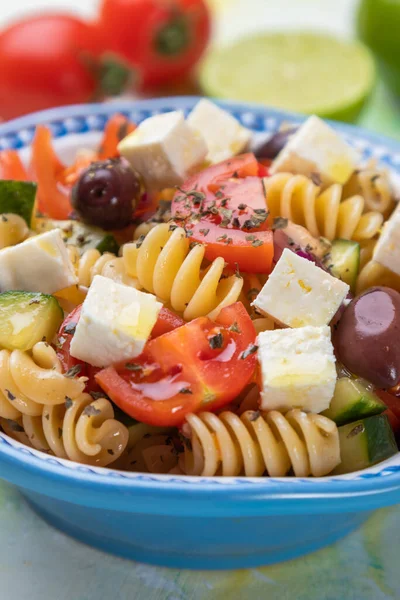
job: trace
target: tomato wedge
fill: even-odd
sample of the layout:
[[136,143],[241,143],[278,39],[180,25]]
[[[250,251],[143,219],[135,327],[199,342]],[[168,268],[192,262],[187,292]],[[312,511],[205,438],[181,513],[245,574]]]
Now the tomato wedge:
[[110,118],[106,125],[103,138],[99,148],[98,159],[102,160],[119,156],[118,148],[117,148],[120,141],[129,134],[134,131],[136,127],[128,118],[121,114],[116,114]]
[[26,170],[23,164],[19,155],[16,151],[12,150],[5,150],[0,153],[0,179],[14,180],[21,181],[26,181],[28,178]]
[[72,211],[70,200],[70,187],[62,184],[62,175],[65,167],[60,161],[53,148],[51,131],[47,126],[39,125],[36,130],[36,133],[32,145],[31,170],[38,185],[38,208],[40,212],[49,217],[59,220],[63,220],[68,219]]
[[75,367],[79,366],[79,373],[76,375],[88,377],[85,390],[86,392],[101,391],[95,380],[95,376],[99,369],[75,358],[70,355],[70,346],[74,333],[75,329],[80,317],[82,305],[80,305],[66,317],[60,328],[58,335],[58,342],[56,351],[64,372],[66,372]]
[[153,340],[148,343],[143,354],[131,362],[119,366],[106,368],[96,375],[96,379],[100,386],[123,411],[135,419],[156,426],[181,426],[186,414],[202,409],[215,410],[227,404],[236,397],[252,378],[256,365],[255,345],[256,333],[252,322],[243,305],[239,302],[223,309],[215,323],[206,317],[199,318]]
[[213,166],[186,181],[175,195],[172,205],[172,214],[177,223],[183,222],[192,240],[206,244],[205,258],[211,260],[222,256],[228,264],[244,272],[263,273],[268,274],[272,270],[273,248],[273,235],[270,227],[262,179],[258,178],[259,165],[253,154],[246,154]]
[[67,316],[62,324],[58,333],[58,341],[56,349],[57,356],[61,363],[63,371],[64,373],[79,365],[80,368],[79,373],[80,376],[88,376],[89,365],[86,363],[75,358],[70,355],[70,345],[78,322],[80,317],[82,305],[80,305]]
[[388,417],[395,434],[400,434],[400,398],[393,393],[387,391],[381,390],[375,390],[376,393],[380,398],[386,405],[388,407],[385,413]]
[[[80,366],[79,375],[88,377],[88,381],[86,387],[86,391],[92,391],[100,389],[95,380],[95,376],[101,369],[97,368],[71,356],[70,351],[71,342],[81,313],[82,305],[78,305],[65,319],[60,328],[58,335],[58,342],[56,351],[64,372],[65,372],[78,365]],[[150,337],[155,338],[185,324],[185,321],[168,309],[163,307],[160,312],[156,323]]]
[[177,328],[185,325],[185,321],[180,317],[168,309],[163,307],[160,312],[157,319],[156,323],[153,328],[151,335],[152,339],[156,338]]

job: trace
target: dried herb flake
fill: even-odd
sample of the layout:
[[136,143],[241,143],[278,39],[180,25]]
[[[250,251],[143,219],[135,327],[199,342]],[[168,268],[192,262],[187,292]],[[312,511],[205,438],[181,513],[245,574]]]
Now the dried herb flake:
[[256,410],[258,411],[253,411],[253,412],[250,418],[248,419],[252,422],[256,421],[261,415],[260,411]]
[[78,364],[72,367],[65,373],[65,377],[70,378],[75,378],[81,372],[82,366]]
[[239,327],[237,322],[235,321],[229,328],[230,331],[241,334],[241,331]]
[[64,327],[64,333],[69,334],[75,334],[77,323],[70,323]]
[[97,409],[93,404],[89,404],[85,409],[84,408],[83,415],[90,417],[91,416],[97,416],[101,414],[101,410]]
[[356,426],[348,433],[347,438],[351,438],[365,431],[365,427],[363,423],[361,423]]
[[16,398],[16,396],[12,394],[10,390],[8,389],[5,390],[5,391],[7,395],[8,400],[10,401],[14,401]]
[[126,369],[130,371],[142,371],[143,369],[143,368],[140,364],[134,363],[126,363],[125,366]]
[[322,185],[322,181],[321,176],[318,172],[313,172],[312,174],[311,172],[310,178],[311,180],[314,184],[315,185],[319,187]]
[[258,351],[258,346],[253,344],[250,344],[246,350],[240,355],[240,359],[244,360],[245,359],[249,356],[253,354]]
[[288,219],[286,218],[279,217],[275,217],[273,221],[272,228],[272,230],[277,230],[286,228],[288,224]]
[[213,349],[218,349],[222,347],[224,339],[223,340],[223,335],[221,332],[217,334],[209,338],[208,337],[210,347]]
[[11,419],[6,419],[6,421],[11,431],[20,433],[24,432],[24,428],[16,421]]
[[91,390],[90,395],[94,400],[97,400],[101,398],[105,398],[105,396],[106,396],[104,392],[92,391]]

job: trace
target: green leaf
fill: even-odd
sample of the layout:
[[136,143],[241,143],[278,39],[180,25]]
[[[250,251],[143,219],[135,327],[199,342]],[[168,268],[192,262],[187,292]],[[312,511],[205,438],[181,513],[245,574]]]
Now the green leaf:
[[21,216],[26,222],[29,227],[31,226],[32,215],[36,196],[37,186],[35,183],[18,181],[0,180],[0,213],[12,213]]

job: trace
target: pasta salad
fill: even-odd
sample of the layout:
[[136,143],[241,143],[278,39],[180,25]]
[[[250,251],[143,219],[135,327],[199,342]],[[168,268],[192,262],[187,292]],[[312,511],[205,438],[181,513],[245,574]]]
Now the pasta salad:
[[131,471],[206,476],[322,476],[347,473],[366,468],[397,454],[400,430],[400,214],[393,174],[372,162],[362,163],[358,154],[331,126],[313,116],[300,126],[284,128],[256,146],[251,133],[229,113],[203,98],[186,118],[180,110],[153,116],[137,125],[117,113],[109,121],[98,149],[80,148],[73,165],[63,165],[53,147],[50,129],[38,125],[27,165],[14,150],[0,152],[0,426],[5,434],[39,451],[81,463]]

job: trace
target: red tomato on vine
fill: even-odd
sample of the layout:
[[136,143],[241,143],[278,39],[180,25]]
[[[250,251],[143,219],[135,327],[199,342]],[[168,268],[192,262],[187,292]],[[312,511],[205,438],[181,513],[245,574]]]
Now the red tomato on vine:
[[105,52],[105,44],[101,31],[96,25],[82,21],[72,16],[63,14],[51,14],[22,20],[14,24],[0,33],[0,118],[7,120],[23,114],[56,106],[92,101],[122,91],[129,80],[129,70],[123,65]]
[[101,5],[99,25],[110,49],[120,54],[139,70],[139,75],[144,85],[151,86],[167,82],[187,74],[197,62],[206,48],[210,35],[210,16],[205,0],[103,0]]

